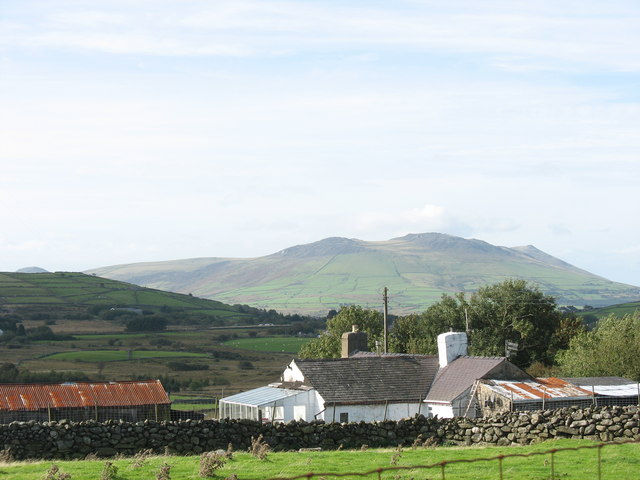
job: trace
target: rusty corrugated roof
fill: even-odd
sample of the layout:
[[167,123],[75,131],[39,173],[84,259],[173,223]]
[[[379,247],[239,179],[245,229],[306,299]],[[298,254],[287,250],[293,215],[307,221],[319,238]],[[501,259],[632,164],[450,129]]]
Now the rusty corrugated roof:
[[482,382],[495,392],[507,397],[511,397],[515,400],[538,400],[540,399],[589,397],[592,396],[592,392],[558,378],[552,377],[547,378],[539,378],[533,381],[486,380]]
[[78,382],[58,384],[0,384],[0,410],[20,411],[25,410],[36,410],[46,408],[67,408],[125,406],[132,406],[162,404],[170,404],[170,399],[159,380],[147,381],[111,382]]

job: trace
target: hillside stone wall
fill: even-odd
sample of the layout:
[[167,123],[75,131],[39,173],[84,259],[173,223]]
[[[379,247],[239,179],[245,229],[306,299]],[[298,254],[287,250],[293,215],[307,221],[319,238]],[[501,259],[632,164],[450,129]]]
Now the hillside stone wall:
[[196,421],[160,422],[148,421],[133,423],[117,421],[72,423],[65,421],[39,423],[32,421],[0,425],[0,447],[9,451],[15,459],[70,459],[83,458],[92,453],[104,458],[120,454],[131,455],[143,450],[152,449],[158,453],[169,452],[182,455],[195,454],[217,449],[226,449],[230,442],[236,450],[245,450],[251,445],[251,438],[261,435],[273,450],[296,450],[300,448],[319,448],[326,449],[372,447],[394,447],[400,444],[410,446],[417,440],[440,444],[491,444],[498,445],[527,444],[551,438],[585,438],[600,441],[612,441],[618,439],[640,439],[640,408],[636,406],[618,407],[586,408],[569,408],[524,413],[516,412],[478,419],[457,418],[451,419],[426,418],[422,416],[405,420],[368,423],[355,423],[291,422],[287,424],[263,424],[248,420]]

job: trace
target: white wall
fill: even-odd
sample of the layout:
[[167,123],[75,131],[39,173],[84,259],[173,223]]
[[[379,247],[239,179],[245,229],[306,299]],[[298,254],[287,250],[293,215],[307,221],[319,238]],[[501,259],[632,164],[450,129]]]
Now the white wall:
[[426,414],[426,406],[417,402],[413,403],[401,403],[387,404],[385,417],[385,404],[365,405],[340,405],[334,406],[330,404],[323,413],[322,419],[327,422],[341,422],[341,413],[346,413],[348,416],[348,422],[369,422],[387,420],[398,420],[415,416],[420,409],[420,414]]
[[427,402],[428,409],[432,417],[437,415],[440,418],[451,418],[459,416],[465,416],[465,411],[468,418],[475,418],[475,398],[467,410],[469,402],[470,389],[468,389],[450,403],[445,403]]

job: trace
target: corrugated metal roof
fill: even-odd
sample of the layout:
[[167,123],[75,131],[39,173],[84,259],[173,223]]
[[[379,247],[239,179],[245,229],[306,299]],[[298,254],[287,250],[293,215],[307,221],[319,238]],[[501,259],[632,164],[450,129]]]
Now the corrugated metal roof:
[[592,396],[592,392],[574,385],[559,378],[552,377],[548,378],[540,378],[535,381],[485,380],[481,382],[500,395],[518,400],[535,400],[559,398],[584,398]]
[[36,410],[46,408],[64,408],[126,406],[132,406],[162,404],[171,404],[170,399],[159,380],[151,380],[149,381],[115,382],[101,382],[93,383],[85,382],[54,384],[0,384],[0,410],[20,411],[25,410]]
[[616,396],[620,397],[640,395],[640,387],[638,383],[628,379],[620,377],[577,377],[573,378],[562,378],[569,382],[582,387],[590,391],[593,389],[597,394],[605,396]]
[[266,386],[243,392],[221,399],[221,402],[239,404],[253,406],[258,406],[268,405],[283,399],[300,394],[305,392],[305,390],[296,390]]

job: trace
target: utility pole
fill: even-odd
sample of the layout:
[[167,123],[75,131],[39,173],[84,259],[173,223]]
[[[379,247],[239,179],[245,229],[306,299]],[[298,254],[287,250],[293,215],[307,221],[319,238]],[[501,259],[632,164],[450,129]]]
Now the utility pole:
[[383,296],[383,302],[384,306],[383,315],[383,352],[388,354],[388,326],[387,322],[388,308],[388,291],[387,287],[384,287]]

